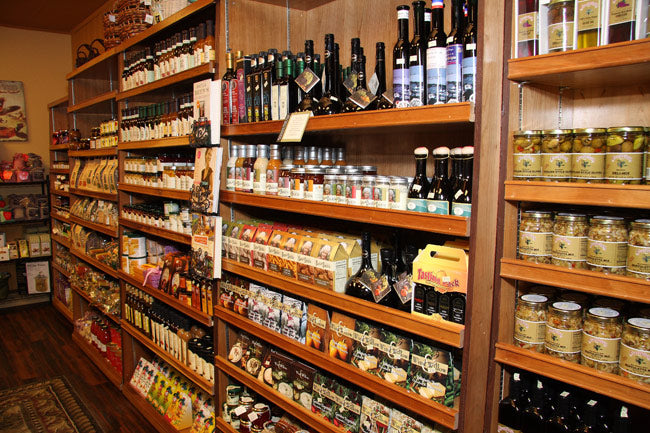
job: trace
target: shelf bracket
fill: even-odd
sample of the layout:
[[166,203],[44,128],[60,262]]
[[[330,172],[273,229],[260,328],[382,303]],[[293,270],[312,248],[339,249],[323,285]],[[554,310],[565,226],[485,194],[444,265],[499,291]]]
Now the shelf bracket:
[[291,45],[290,42],[290,8],[289,3],[290,5],[290,0],[286,0],[286,19],[287,25],[286,30],[287,46],[287,50],[290,50]]
[[559,86],[558,99],[558,129],[562,129],[563,115],[563,97],[564,91],[569,88],[565,86],[561,86],[560,88]]
[[523,114],[524,96],[523,98],[524,90],[524,86],[528,83],[525,81],[518,83],[518,124],[519,130],[523,130]]
[[229,38],[229,0],[226,0],[224,3],[225,21],[224,25],[225,39],[225,45],[226,51],[230,51]]

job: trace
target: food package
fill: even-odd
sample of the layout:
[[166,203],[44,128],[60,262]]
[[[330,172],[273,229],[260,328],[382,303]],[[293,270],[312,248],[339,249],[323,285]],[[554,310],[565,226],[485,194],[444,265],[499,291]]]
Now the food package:
[[381,333],[381,338],[378,343],[379,351],[379,362],[377,374],[385,380],[389,382],[406,388],[410,364],[410,359],[412,340],[388,330],[383,329]]
[[313,383],[312,400],[312,412],[324,418],[330,422],[333,422],[333,418],[337,408],[337,406],[334,400],[336,393],[336,381],[330,377],[320,372],[316,372]]
[[293,400],[294,396],[293,384],[294,362],[291,358],[277,351],[273,350],[271,352],[271,366],[273,378],[273,388],[289,400]]
[[408,382],[408,389],[418,394],[427,399],[432,400],[450,407],[453,406],[455,395],[455,374],[453,364],[453,353],[424,342],[414,341],[411,358],[411,369]]
[[330,325],[330,331],[328,334],[327,348],[329,356],[350,363],[354,344],[356,319],[344,315],[336,311],[332,313]]
[[314,304],[309,304],[307,308],[307,327],[305,337],[305,343],[308,347],[312,347],[317,350],[321,351],[325,351],[327,346],[330,320],[328,311]]
[[190,200],[192,210],[206,214],[214,214],[218,213],[221,170],[223,155],[223,148],[219,147],[210,147],[208,148],[197,148],[195,151],[195,168]]
[[335,413],[333,421],[334,425],[341,428],[345,431],[351,433],[358,433],[360,420],[362,400],[362,396],[356,389],[343,385],[339,383],[335,393],[336,401],[338,407]]
[[251,265],[252,255],[252,247],[255,236],[257,229],[255,225],[244,224],[240,231],[239,241],[238,256],[238,261],[246,265]]
[[272,226],[263,223],[259,224],[254,239],[254,241],[251,246],[252,250],[252,266],[263,270],[267,270],[267,264],[268,242],[273,230]]
[[307,409],[311,409],[312,405],[312,393],[314,378],[316,371],[315,369],[303,363],[297,361],[293,363],[293,400]]
[[221,264],[220,253],[222,249],[221,244],[222,238],[220,229],[222,218],[217,216],[193,213],[192,218],[191,261],[190,267],[192,274],[202,278],[213,279],[221,277]]
[[382,332],[381,328],[368,322],[357,320],[355,325],[354,334],[354,346],[351,359],[352,364],[361,370],[372,374],[379,375],[377,371],[379,367],[380,353],[379,348],[382,336]]
[[338,293],[343,293],[348,277],[348,256],[343,246],[337,241],[332,241],[322,240],[314,250],[315,261],[314,262],[314,285],[332,290]]
[[296,299],[286,295],[284,295],[282,301],[281,333],[299,342],[304,344],[305,340],[307,317],[307,306],[302,300]]
[[362,401],[360,421],[360,433],[387,433],[390,423],[390,415],[391,409],[386,405],[378,401],[366,396],[362,396]]

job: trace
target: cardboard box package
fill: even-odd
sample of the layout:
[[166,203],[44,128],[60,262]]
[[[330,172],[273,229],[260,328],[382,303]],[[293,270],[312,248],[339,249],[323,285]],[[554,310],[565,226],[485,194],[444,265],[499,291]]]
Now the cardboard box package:
[[207,214],[218,213],[221,172],[221,168],[223,156],[223,148],[219,147],[209,147],[195,149],[195,166],[193,182],[191,193],[191,205],[193,210]]
[[222,249],[222,245],[221,226],[222,220],[220,216],[206,215],[198,213],[192,213],[191,265],[190,269],[193,274],[203,278],[212,279],[221,277],[221,266],[220,253]]

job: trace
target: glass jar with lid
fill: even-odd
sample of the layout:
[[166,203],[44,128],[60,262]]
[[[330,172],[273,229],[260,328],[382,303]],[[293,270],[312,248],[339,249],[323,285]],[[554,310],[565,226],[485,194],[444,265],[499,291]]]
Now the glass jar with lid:
[[296,167],[291,170],[291,198],[304,199],[305,197],[305,185],[306,169],[302,167]]
[[361,171],[361,174],[366,175],[376,175],[377,173],[377,168],[376,166],[372,166],[366,165],[368,166],[361,166],[357,168]]
[[644,383],[650,383],[650,319],[638,317],[628,319],[623,329],[620,349],[619,368],[619,375]]
[[345,185],[346,204],[360,206],[361,204],[361,191],[363,175],[348,175]]
[[630,1],[622,1],[610,0],[608,14],[606,17],[606,21],[608,29],[608,39],[607,43],[609,44],[634,40],[636,35],[636,29],[637,13],[636,2]]
[[321,168],[310,168],[306,169],[305,182],[305,199],[317,201],[323,201],[324,177],[325,170]]
[[388,200],[390,204],[390,209],[397,210],[407,210],[406,204],[407,202],[409,182],[407,178],[396,176],[390,176],[390,186]]
[[574,47],[574,16],[575,0],[552,0],[549,4],[547,16],[548,20],[548,53],[572,50]]
[[291,170],[295,168],[295,166],[291,164],[281,165],[278,181],[278,196],[283,197],[291,197]]
[[530,180],[532,181],[539,180],[541,176],[541,156],[540,152],[541,146],[541,131],[535,130],[522,130],[513,133],[513,176],[514,180]]
[[580,49],[591,47],[595,47],[600,45],[601,27],[601,20],[604,4],[603,0],[576,0],[576,7],[578,8],[576,28],[577,26],[577,48]]
[[552,213],[547,211],[522,211],[519,227],[518,252],[518,258],[535,263],[551,263],[553,237],[553,222]]
[[605,168],[605,175],[606,183],[615,184],[640,184],[643,176],[643,160],[645,149],[645,136],[643,127],[619,127],[615,128],[608,128],[607,133],[607,150]]
[[589,227],[586,215],[582,214],[560,213],[556,216],[553,231],[552,256],[551,263],[558,266],[576,269],[587,269],[587,247]]
[[389,198],[390,182],[390,178],[386,176],[377,176],[375,179],[375,185],[373,191],[373,196],[376,208],[388,209],[390,206]]
[[599,272],[624,275],[625,271],[627,252],[628,232],[626,223],[624,219],[619,217],[596,216],[591,219],[588,235],[587,252],[587,263],[590,270]]
[[587,128],[585,129],[574,129],[572,164],[572,181],[579,183],[604,183],[605,162],[607,131],[605,128]]
[[373,197],[375,182],[375,176],[371,175],[363,175],[361,183],[361,198],[360,202],[361,206],[375,207],[374,197]]
[[626,275],[642,279],[650,280],[650,219],[638,219],[631,223],[628,240],[626,266]]
[[583,325],[583,331],[581,347],[581,364],[594,368],[598,370],[616,374],[618,372],[619,350],[619,345],[621,338],[622,330],[622,326],[619,312],[613,309],[604,307],[595,307],[589,309],[586,314]]
[[547,310],[548,298],[540,294],[524,294],[519,297],[516,308],[515,315],[514,344],[518,347],[529,349],[539,352],[543,351],[546,332]]
[[348,176],[349,175],[343,174],[336,175],[334,192],[333,193],[335,196],[335,202],[341,204],[347,204],[346,193],[346,187]]
[[578,303],[558,301],[548,307],[544,348],[546,353],[552,356],[572,362],[576,363],[580,361],[580,355],[582,335],[582,308]]
[[571,165],[571,154],[573,146],[572,139],[572,130],[568,129],[558,129],[554,130],[547,130],[543,131],[541,148],[542,172],[542,181],[570,181],[572,168]]
[[335,190],[336,186],[336,178],[337,174],[329,173],[331,169],[327,169],[324,176],[323,195],[323,202],[335,202],[336,200]]

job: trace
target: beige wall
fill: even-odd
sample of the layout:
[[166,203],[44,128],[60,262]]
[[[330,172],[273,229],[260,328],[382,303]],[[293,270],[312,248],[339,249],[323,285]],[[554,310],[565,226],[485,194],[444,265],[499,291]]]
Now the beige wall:
[[0,159],[8,159],[18,152],[33,152],[42,156],[45,164],[49,167],[49,153],[48,148],[50,137],[47,104],[67,95],[67,83],[64,76],[71,71],[71,58],[70,49],[71,39],[69,35],[4,27],[0,26],[0,80],[22,81],[24,85],[28,131],[29,138],[27,142],[0,142]]

